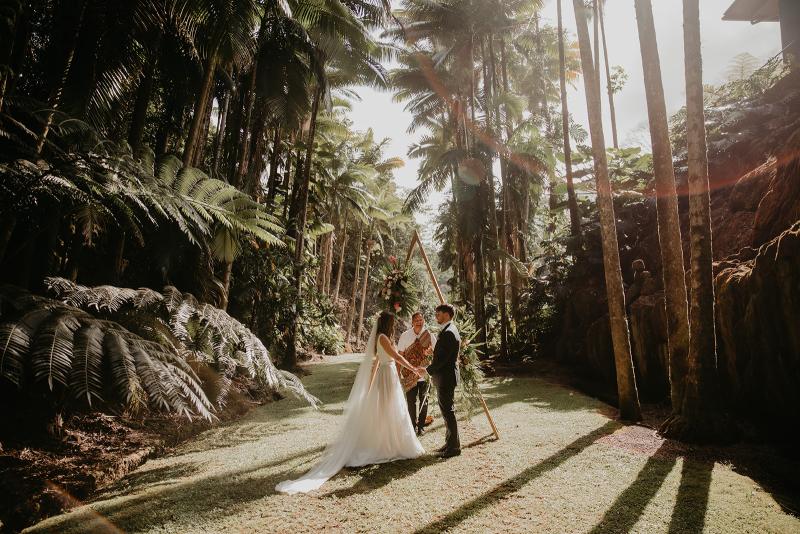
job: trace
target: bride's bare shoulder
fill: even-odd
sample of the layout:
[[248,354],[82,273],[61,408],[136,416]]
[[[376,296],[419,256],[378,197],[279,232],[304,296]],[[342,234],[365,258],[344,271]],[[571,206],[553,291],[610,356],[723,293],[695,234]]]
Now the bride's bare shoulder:
[[388,349],[391,345],[391,340],[385,334],[382,333],[378,335],[378,340],[383,347]]

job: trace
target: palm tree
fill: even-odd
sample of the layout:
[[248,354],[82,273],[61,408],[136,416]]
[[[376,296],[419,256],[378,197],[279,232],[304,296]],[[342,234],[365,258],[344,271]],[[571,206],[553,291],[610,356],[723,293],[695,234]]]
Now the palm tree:
[[201,23],[197,34],[205,37],[204,42],[200,44],[200,49],[204,56],[202,82],[194,103],[194,110],[183,153],[183,162],[185,166],[194,166],[197,162],[197,154],[204,140],[201,138],[202,130],[201,126],[210,112],[210,100],[215,74],[219,66],[231,63],[241,66],[247,64],[252,56],[254,47],[253,28],[261,15],[261,7],[256,0],[246,0],[239,2],[230,2],[223,0],[198,0],[198,5],[192,6],[199,11],[198,16]]
[[614,98],[614,90],[610,70],[604,20],[604,7],[607,0],[597,0],[597,10],[596,15],[599,20],[600,29],[603,52],[606,80],[606,86],[609,103],[609,109],[611,122],[613,145],[615,149],[619,148],[617,129],[617,125]]
[[[307,26],[308,33],[316,48],[315,62],[321,67],[328,66],[325,78],[317,77],[313,98],[302,173],[298,173],[296,225],[294,233],[295,244],[294,289],[297,302],[301,301],[301,280],[303,267],[304,235],[307,218],[308,197],[317,119],[322,99],[328,90],[328,82],[338,85],[343,81],[379,84],[386,82],[385,74],[374,57],[383,51],[372,39],[364,22],[375,24],[382,18],[382,9],[363,2],[344,3],[339,0],[324,0],[323,6],[301,5],[293,12],[299,21]],[[295,316],[289,329],[285,365],[291,369],[296,365],[297,320]]]
[[714,304],[713,260],[707,151],[702,76],[701,36],[699,14],[699,0],[683,0],[683,13],[686,89],[687,101],[686,105],[688,164],[689,223],[690,233],[690,332],[684,394],[680,402],[680,411],[662,426],[665,435],[681,439],[705,440],[720,439],[728,432],[720,432],[721,420],[718,394]]
[[607,298],[608,298],[609,316],[616,368],[620,415],[623,420],[637,421],[641,419],[641,415],[632,358],[620,264],[611,186],[608,175],[608,168],[600,105],[601,98],[591,51],[586,10],[582,0],[573,0],[573,4],[577,26],[589,120],[600,223]]
[[658,227],[667,315],[670,384],[673,414],[680,413],[680,404],[683,397],[683,380],[686,374],[686,362],[689,340],[689,325],[683,254],[673,162],[668,123],[651,0],[636,0],[635,2],[652,144],[654,173],[656,186],[656,200]]
[[579,210],[573,182],[572,159],[569,130],[569,114],[566,87],[566,62],[564,40],[564,31],[562,21],[562,0],[557,0],[557,7],[559,58],[559,77],[562,118],[563,152],[564,158],[571,232],[573,237],[579,237],[581,233],[581,223]]

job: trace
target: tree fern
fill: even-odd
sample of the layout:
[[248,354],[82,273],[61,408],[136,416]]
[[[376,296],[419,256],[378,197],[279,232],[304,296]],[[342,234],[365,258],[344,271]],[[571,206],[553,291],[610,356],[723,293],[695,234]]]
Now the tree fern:
[[[136,411],[146,405],[172,412],[191,418],[197,416],[211,420],[213,407],[200,387],[200,382],[179,351],[172,347],[144,339],[115,322],[97,318],[85,311],[59,301],[33,295],[13,286],[1,286],[0,291],[0,348],[0,388],[16,387],[22,394],[36,383],[45,383],[49,391],[55,394],[55,402],[85,402],[90,407],[109,406],[116,402]],[[98,305],[103,299],[95,299],[94,306]],[[105,397],[104,391],[110,391],[111,397]],[[82,302],[90,307],[88,298]]]
[[[241,323],[222,310],[208,304],[199,303],[191,294],[183,293],[168,285],[161,294],[149,289],[132,289],[109,286],[89,287],[81,286],[61,278],[50,278],[45,281],[51,290],[67,305],[100,312],[119,320],[142,336],[153,337],[159,325],[168,326],[172,341],[162,340],[162,344],[171,344],[175,349],[167,354],[182,354],[211,365],[220,373],[220,400],[224,400],[230,381],[238,368],[242,369],[262,387],[269,391],[284,389],[314,405],[320,402],[305,390],[300,382],[291,374],[279,371],[271,361],[269,352],[260,339]],[[184,372],[191,373],[189,366],[179,365]]]

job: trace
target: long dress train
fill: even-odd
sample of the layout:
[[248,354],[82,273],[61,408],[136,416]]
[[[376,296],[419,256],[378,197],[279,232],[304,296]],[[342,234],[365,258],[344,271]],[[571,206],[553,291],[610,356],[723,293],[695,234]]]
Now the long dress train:
[[[407,403],[394,361],[376,341],[376,328],[373,327],[364,359],[360,366],[343,414],[344,421],[337,439],[327,446],[319,462],[309,471],[298,479],[283,481],[276,486],[276,491],[289,494],[311,491],[318,488],[345,466],[360,466],[420,457],[425,452],[413,429],[408,413]],[[369,384],[373,359],[377,356],[379,364],[371,389]]]

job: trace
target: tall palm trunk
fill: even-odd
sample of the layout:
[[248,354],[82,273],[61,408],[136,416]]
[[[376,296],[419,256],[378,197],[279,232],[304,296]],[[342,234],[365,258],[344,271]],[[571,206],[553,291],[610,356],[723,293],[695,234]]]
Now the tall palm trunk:
[[46,142],[47,137],[52,126],[56,111],[61,104],[61,100],[74,58],[79,36],[84,19],[87,2],[86,0],[82,0],[78,6],[79,12],[77,20],[75,24],[75,29],[70,34],[63,66],[56,84],[51,91],[48,103],[49,108],[42,131],[37,141],[36,150],[37,155],[41,154]]
[[611,122],[613,145],[615,149],[619,148],[614,98],[614,94],[612,86],[609,62],[605,29],[603,8],[604,0],[598,0],[597,17],[599,21],[603,52],[607,87],[607,92],[609,103],[609,109]]
[[683,15],[686,91],[690,249],[690,333],[684,394],[678,415],[674,416],[662,426],[662,431],[668,436],[683,439],[704,441],[722,438],[718,391],[715,329],[712,240],[707,152],[703,97],[701,42],[699,11],[699,0],[683,0]]
[[580,214],[574,187],[573,176],[571,147],[569,131],[569,115],[566,86],[566,66],[563,23],[562,18],[562,0],[557,0],[558,39],[559,59],[559,75],[561,106],[563,141],[563,146],[566,180],[571,233],[572,237],[577,237],[581,235],[581,227]]
[[6,96],[12,93],[19,77],[14,75],[21,70],[22,64],[27,54],[30,44],[31,27],[29,10],[23,8],[21,1],[16,7],[16,13],[10,14],[13,21],[13,35],[4,42],[5,47],[2,63],[7,65],[7,70],[0,74],[1,83],[0,84],[0,111],[2,111]]
[[689,329],[688,308],[677,198],[668,123],[651,0],[635,0],[635,4],[651,135],[656,191],[657,218],[667,316],[670,384],[673,414],[680,413],[689,341]]
[[128,142],[131,148],[133,155],[137,153],[141,144],[146,123],[147,112],[151,99],[152,91],[155,75],[155,69],[158,62],[158,59],[162,38],[160,31],[155,37],[153,41],[150,59],[145,68],[141,82],[138,88],[128,136]]
[[371,263],[371,251],[375,243],[371,239],[373,228],[371,227],[368,235],[368,239],[365,247],[366,251],[366,258],[364,274],[361,293],[360,308],[357,326],[356,341],[360,343],[361,336],[363,329],[363,322],[365,309],[366,297],[369,280],[369,275]]
[[[512,179],[511,166],[509,159],[510,149],[509,145],[512,135],[512,126],[508,106],[506,102],[504,106],[505,114],[505,143],[501,160],[502,198],[502,226],[501,233],[504,244],[504,250],[516,258],[515,245],[518,233],[519,223],[514,215],[512,196],[511,191],[512,187],[511,183]],[[520,304],[521,278],[515,269],[506,269],[505,272],[510,279],[510,300],[511,314],[516,326],[520,321]],[[509,87],[504,39],[500,37],[500,65],[502,86],[505,94],[509,93]]]
[[357,291],[359,281],[359,277],[361,257],[361,243],[363,236],[363,225],[359,223],[359,230],[357,244],[356,262],[354,272],[354,276],[351,289],[351,293],[348,308],[345,343],[349,343],[351,335],[353,322],[355,315],[355,311]]
[[623,289],[611,186],[609,179],[600,105],[601,99],[592,60],[587,19],[582,0],[573,0],[577,27],[589,119],[597,194],[597,203],[599,213],[606,287],[612,340],[615,359],[620,415],[621,420],[637,421],[641,419],[641,415],[632,358],[628,326],[625,310],[625,299]]
[[233,262],[224,261],[225,268],[222,281],[223,287],[222,301],[221,299],[220,307],[222,310],[226,310],[229,303],[230,289]]
[[194,110],[191,124],[184,149],[183,160],[183,165],[186,167],[191,166],[195,159],[195,152],[197,151],[200,140],[202,127],[204,122],[207,111],[207,106],[213,85],[215,71],[218,61],[218,53],[216,49],[210,50],[204,67],[203,78],[200,92],[195,101]]
[[347,241],[348,241],[348,219],[345,214],[345,218],[339,258],[338,262],[338,266],[335,286],[334,287],[333,295],[332,299],[334,303],[338,300],[341,285]]
[[[473,248],[475,260],[475,291],[474,289],[476,325],[478,332],[477,339],[478,343],[486,343],[488,336],[486,311],[485,306],[485,270],[484,247],[484,230],[486,218],[484,182],[482,177],[477,189],[477,229],[473,241]],[[474,68],[475,64],[474,53],[474,35],[473,33],[469,49],[470,106],[472,136],[471,143],[465,128],[465,139],[468,143],[468,152],[471,157],[475,157],[477,148],[476,97]],[[491,169],[485,169],[485,172],[489,173]]]
[[[317,119],[323,88],[318,84],[314,93],[305,159],[302,178],[299,184],[298,199],[298,211],[295,238],[294,265],[293,277],[295,305],[301,306],[302,287],[303,254],[309,192],[311,161],[316,130]],[[291,319],[285,364],[287,368],[294,368],[297,364],[297,348],[298,312]]]
[[278,167],[281,148],[280,137],[281,130],[280,123],[276,123],[274,129],[270,156],[268,184],[267,189],[267,199],[266,201],[269,206],[272,206],[279,180]]
[[328,264],[332,249],[332,242],[333,232],[327,232],[322,238],[322,243],[320,247],[320,253],[322,257],[319,265],[317,277],[317,289],[324,294],[326,291],[326,277],[328,268]]
[[253,114],[255,99],[257,68],[257,59],[251,67],[248,79],[245,95],[243,126],[243,131],[241,137],[239,159],[235,177],[231,184],[240,189],[244,186],[244,179],[247,174],[250,151],[254,131]]
[[[487,175],[487,190],[486,199],[488,203],[488,213],[490,237],[494,242],[495,251],[491,259],[494,270],[500,318],[500,357],[508,360],[508,339],[509,325],[505,294],[506,290],[504,267],[500,253],[501,243],[495,198],[496,187],[495,187],[493,167],[494,158],[490,156]],[[497,134],[494,130],[494,118],[492,114],[492,100],[495,93],[494,82],[494,66],[487,62],[487,49],[482,41],[481,46],[484,82],[484,93],[486,101],[487,125],[488,135],[493,138]],[[493,55],[493,48],[490,34],[487,38],[489,42],[488,53]],[[491,56],[488,61],[494,61]]]
[[222,155],[222,151],[224,142],[228,114],[230,103],[231,92],[226,90],[223,97],[218,119],[216,136],[214,144],[214,152],[212,161],[213,175],[216,179],[219,173],[219,166]]

